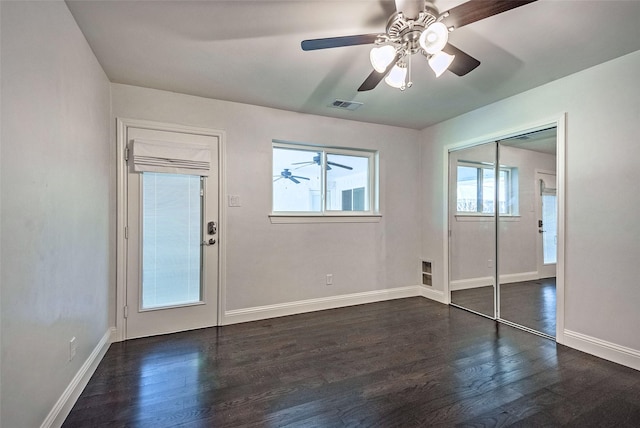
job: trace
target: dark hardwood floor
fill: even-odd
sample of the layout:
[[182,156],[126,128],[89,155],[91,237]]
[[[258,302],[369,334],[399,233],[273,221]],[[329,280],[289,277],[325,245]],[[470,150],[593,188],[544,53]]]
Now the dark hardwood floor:
[[494,318],[494,291],[493,286],[485,286],[481,287],[478,287],[460,290],[451,290],[451,302],[463,307],[488,316]]
[[502,319],[508,320],[551,336],[555,337],[556,333],[556,278],[543,278],[545,279],[505,284],[501,285],[500,309],[500,315]]
[[66,420],[64,427],[308,427],[517,426],[640,427],[640,372],[589,355],[465,311],[420,298],[410,298],[216,328],[212,328],[113,344]]
[[[501,318],[546,334],[555,337],[556,333],[556,278],[545,278],[536,280],[504,284],[501,284],[500,313]],[[469,289],[452,291],[451,296],[454,303],[458,305],[493,317],[493,287],[488,286]]]

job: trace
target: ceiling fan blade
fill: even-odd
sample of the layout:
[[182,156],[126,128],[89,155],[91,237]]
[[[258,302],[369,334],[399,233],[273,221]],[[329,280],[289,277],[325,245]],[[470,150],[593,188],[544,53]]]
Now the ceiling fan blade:
[[310,180],[310,178],[299,176],[290,176],[293,178],[306,180]]
[[396,55],[392,62],[388,65],[386,69],[381,73],[374,70],[371,73],[365,80],[358,89],[359,92],[368,91],[374,89],[390,71],[396,63],[400,58],[400,53],[396,53]]
[[459,76],[463,76],[476,68],[480,65],[480,61],[472,57],[451,44],[447,44],[443,50],[446,53],[450,55],[456,55],[448,70]]
[[380,34],[363,34],[361,35],[344,36],[316,39],[304,40],[301,42],[301,46],[304,51],[349,46],[367,44],[373,44]]
[[301,165],[305,164],[306,165],[310,165],[316,163],[313,161],[307,161],[303,162],[297,162],[290,164],[293,165]]
[[293,177],[292,176],[288,176],[290,177],[286,177],[289,179],[295,183],[298,184],[301,183]]
[[537,0],[470,0],[453,8],[448,11],[449,16],[442,21],[448,27],[459,28],[472,23],[507,11],[536,1]]
[[353,168],[349,166],[344,165],[329,161],[329,162],[326,163],[329,165],[331,165],[339,167],[350,170],[353,170]]

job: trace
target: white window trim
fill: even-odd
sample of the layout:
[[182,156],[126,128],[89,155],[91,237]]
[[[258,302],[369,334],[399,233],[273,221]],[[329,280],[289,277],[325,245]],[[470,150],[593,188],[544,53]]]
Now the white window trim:
[[[493,218],[495,215],[495,206],[499,206],[499,201],[494,201],[494,213],[487,213],[476,211],[475,212],[469,211],[456,211],[455,217],[484,217]],[[507,200],[512,199],[513,193],[513,171],[516,167],[505,166],[501,165],[498,170],[508,172],[508,185],[506,191]],[[469,167],[472,168],[494,169],[496,168],[483,162],[462,161],[458,161],[457,166]],[[500,217],[511,217],[516,218],[520,217],[518,210],[514,210],[512,204],[508,204],[509,211],[506,213],[498,213]],[[493,178],[495,182],[499,182],[499,176],[498,179]]]
[[382,216],[381,214],[356,215],[317,215],[295,214],[290,214],[270,213],[269,217],[272,224],[284,224],[307,223],[380,223]]
[[[322,199],[322,212],[303,212],[271,211],[268,215],[273,224],[296,223],[378,223],[383,215],[379,211],[379,152],[374,150],[319,145],[313,144],[297,143],[273,139],[272,144],[272,153],[274,148],[278,148],[321,152],[323,163],[326,163],[326,156],[332,154],[340,155],[369,157],[368,183],[369,189],[370,211],[348,211],[326,210],[326,169],[323,173],[321,193]],[[271,188],[271,203],[273,209],[273,182]],[[269,170],[273,171],[273,164]]]

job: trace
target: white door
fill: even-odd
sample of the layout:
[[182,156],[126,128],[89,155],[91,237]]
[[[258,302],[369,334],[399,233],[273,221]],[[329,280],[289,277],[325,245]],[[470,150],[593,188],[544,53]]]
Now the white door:
[[538,274],[539,278],[548,278],[556,276],[557,251],[557,206],[556,183],[556,175],[553,173],[541,172],[536,172],[536,178],[537,222],[537,244]]
[[213,326],[217,324],[218,292],[218,179],[218,146],[220,142],[218,136],[194,134],[132,127],[126,127],[127,148],[131,146],[134,140],[159,141],[177,145],[191,143],[211,148],[211,169],[208,177],[181,173],[157,172],[134,172],[130,155],[126,173],[127,235],[126,239],[125,318],[125,338],[129,339]]

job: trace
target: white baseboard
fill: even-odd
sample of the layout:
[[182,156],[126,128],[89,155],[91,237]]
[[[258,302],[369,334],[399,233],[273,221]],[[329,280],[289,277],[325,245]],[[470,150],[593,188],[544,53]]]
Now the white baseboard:
[[533,281],[539,279],[539,275],[537,271],[530,272],[525,272],[513,274],[500,275],[500,284],[507,284],[517,282]]
[[116,333],[115,328],[110,328],[103,336],[79,370],[49,413],[41,425],[41,428],[61,427],[69,413],[107,351]]
[[450,281],[450,290],[454,291],[458,290],[462,290],[482,287],[487,286],[492,286],[494,282],[494,278],[490,276],[491,277],[481,277]]
[[420,296],[439,302],[439,303],[448,304],[446,297],[443,291],[439,290],[435,290],[429,287],[419,286],[419,290]]
[[420,296],[419,290],[420,286],[410,286],[406,287],[379,290],[313,299],[270,305],[226,311],[222,318],[222,325],[226,325],[238,323],[254,321],[309,312],[343,307],[395,299]]
[[604,359],[638,370],[640,370],[640,350],[633,349],[569,330],[564,329],[564,345],[568,346]]
[[[492,276],[488,276],[486,277],[481,277],[451,281],[450,289],[454,291],[481,287],[493,285],[494,281]],[[513,274],[500,275],[500,283],[503,284],[536,280],[539,278],[538,271],[532,272],[525,272]]]

